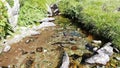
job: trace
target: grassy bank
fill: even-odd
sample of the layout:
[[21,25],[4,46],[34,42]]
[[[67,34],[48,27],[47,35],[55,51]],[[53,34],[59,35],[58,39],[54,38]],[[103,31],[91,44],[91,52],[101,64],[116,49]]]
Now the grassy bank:
[[81,23],[83,24],[82,27],[83,27],[91,33],[95,35],[101,36],[102,37],[106,39],[110,39],[107,41],[112,41],[113,44],[120,49],[120,34],[119,36],[120,32],[120,14],[119,7],[120,7],[119,5],[120,1],[118,0],[112,1],[114,0],[69,0],[71,1],[67,0],[62,0],[59,5],[60,9],[62,13],[63,14],[68,17],[72,19],[72,20],[76,20],[78,21],[73,23],[79,23],[77,24]]

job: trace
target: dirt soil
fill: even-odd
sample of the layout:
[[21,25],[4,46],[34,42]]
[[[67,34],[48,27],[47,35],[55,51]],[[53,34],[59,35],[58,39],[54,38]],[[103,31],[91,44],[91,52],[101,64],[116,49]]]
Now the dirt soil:
[[[15,65],[20,66],[23,62],[24,64],[23,60],[24,61],[29,58],[30,58],[34,59],[36,54],[37,54],[37,51],[40,55],[44,50],[44,52],[47,51],[47,49],[49,49],[51,48],[47,48],[47,46],[46,46],[48,43],[49,38],[54,34],[54,31],[55,27],[50,28],[52,27],[48,28],[46,28],[42,29],[42,31],[40,35],[38,35],[27,37],[22,40],[18,43],[13,44],[11,50],[10,51],[6,53],[2,53],[0,56],[0,66],[5,66],[3,67],[8,66],[10,66],[8,65],[13,66]],[[50,59],[51,59],[51,58],[49,55]],[[44,49],[46,48],[46,50]]]

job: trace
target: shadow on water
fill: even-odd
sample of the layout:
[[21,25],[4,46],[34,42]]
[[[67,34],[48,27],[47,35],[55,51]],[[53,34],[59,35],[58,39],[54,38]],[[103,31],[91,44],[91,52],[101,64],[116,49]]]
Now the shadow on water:
[[72,25],[76,26],[76,27],[81,29],[82,33],[84,33],[87,37],[88,35],[88,39],[89,37],[93,39],[100,40],[104,43],[102,44],[109,42],[111,42],[113,40],[109,38],[109,39],[103,36],[100,35],[102,34],[98,34],[94,32],[91,32],[92,29],[97,28],[94,26],[95,25],[90,23],[89,26],[86,27],[84,23],[83,24],[82,20],[78,20],[80,19],[73,17],[68,16],[70,15],[61,15],[61,17],[64,17],[69,19],[71,24]]

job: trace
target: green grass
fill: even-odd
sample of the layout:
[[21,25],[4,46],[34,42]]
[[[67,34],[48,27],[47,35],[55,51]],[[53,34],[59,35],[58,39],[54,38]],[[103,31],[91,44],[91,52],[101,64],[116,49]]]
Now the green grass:
[[[100,36],[110,40],[112,40],[113,44],[120,49],[120,34],[119,36],[120,32],[120,11],[117,11],[117,10],[120,6],[119,7],[120,0],[113,0],[115,1],[111,0],[70,0],[72,1],[66,0],[62,0],[60,4],[59,5],[60,9],[64,15],[69,16],[69,18],[73,19],[73,21],[76,17],[79,23],[80,22],[84,24],[84,26],[82,27],[84,27],[91,33],[98,35],[100,35]],[[62,7],[63,6],[65,7]]]
[[38,22],[35,22],[40,20],[45,17],[46,17],[47,12],[47,8],[46,4],[50,5],[51,4],[56,2],[56,0],[20,0],[21,5],[20,10],[20,11],[19,15],[20,13],[18,25],[21,26],[30,26],[38,24]]
[[[41,23],[37,22],[38,21],[47,16],[46,14],[47,12],[47,8],[46,4],[51,5],[51,4],[56,2],[56,0],[20,0],[20,8],[18,22],[18,26],[21,26],[30,27],[34,25],[38,25]],[[6,8],[0,0],[0,40],[2,37],[2,39],[6,37],[8,35],[12,34],[13,32],[10,25],[7,20],[8,18],[7,13],[7,9]],[[13,0],[7,0],[7,1],[10,5],[12,8],[13,4]]]
[[7,10],[1,1],[0,2],[0,39],[6,38],[5,37],[5,36],[11,34],[12,31],[10,26],[7,21]]

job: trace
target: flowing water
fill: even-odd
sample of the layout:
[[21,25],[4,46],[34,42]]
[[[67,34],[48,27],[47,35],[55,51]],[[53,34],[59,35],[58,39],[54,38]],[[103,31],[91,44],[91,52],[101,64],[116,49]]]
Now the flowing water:
[[[74,25],[72,24],[77,22],[72,22],[68,19],[61,16],[56,16],[55,24],[58,26],[54,27],[50,27],[41,29],[41,34],[39,35],[32,36],[24,38],[24,39],[19,42],[12,45],[12,49],[10,51],[6,53],[2,53],[0,56],[0,66],[7,67],[7,66],[11,66],[11,68],[58,68],[60,67],[63,54],[63,52],[67,52],[70,59],[70,63],[69,68],[96,68],[101,65],[93,64],[92,65],[86,64],[84,63],[84,59],[85,59],[91,55],[92,53],[92,52],[86,49],[85,46],[87,43],[91,43],[91,41],[95,38],[90,34],[86,33],[87,31],[82,30]],[[103,67],[110,68],[118,68],[116,67],[120,65],[120,62],[114,59],[113,59],[116,55],[118,56],[120,55],[115,53],[111,58],[110,62],[105,66]],[[95,45],[98,47],[99,47],[99,45]]]

